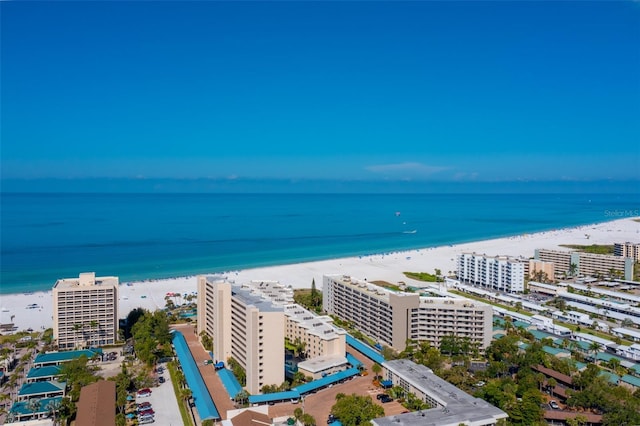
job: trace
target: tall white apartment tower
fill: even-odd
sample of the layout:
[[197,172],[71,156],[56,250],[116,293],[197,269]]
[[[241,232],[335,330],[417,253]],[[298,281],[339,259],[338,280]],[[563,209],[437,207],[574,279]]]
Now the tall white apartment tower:
[[252,394],[258,394],[264,385],[280,385],[284,380],[284,351],[285,319],[284,308],[268,299],[253,293],[250,287],[230,283],[215,277],[198,276],[198,332],[204,330],[212,337],[214,350],[214,360],[227,361],[231,356],[244,368],[246,375],[246,390]]
[[479,255],[475,253],[464,253],[458,256],[457,263],[457,276],[462,281],[477,286],[510,293],[524,292],[525,269],[528,269],[528,260],[508,257],[504,256],[493,256]]
[[111,344],[115,344],[118,336],[118,314],[117,310],[119,277],[96,277],[94,272],[90,273],[81,273],[78,278],[61,279],[56,282],[53,288],[53,325],[54,337],[60,350],[69,350],[77,348],[94,347]]

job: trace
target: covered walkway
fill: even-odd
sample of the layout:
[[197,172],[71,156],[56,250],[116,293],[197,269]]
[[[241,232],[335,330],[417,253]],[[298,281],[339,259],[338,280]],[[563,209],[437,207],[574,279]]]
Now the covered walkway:
[[187,383],[192,393],[198,414],[201,420],[220,420],[221,418],[211,397],[195,362],[192,356],[186,341],[181,331],[173,330],[172,333],[173,334],[172,341],[181,366]]
[[317,380],[297,386],[291,390],[296,391],[303,395],[309,392],[320,389],[327,386],[341,381],[357,375],[361,372],[358,368],[352,367],[352,368],[333,374],[329,375]]
[[385,358],[378,352],[374,349],[368,345],[362,342],[347,334],[346,339],[346,343],[370,359],[377,363],[381,365],[385,362]]
[[233,399],[242,391],[242,387],[233,373],[233,372],[225,368],[222,368],[217,370],[219,376],[230,398]]

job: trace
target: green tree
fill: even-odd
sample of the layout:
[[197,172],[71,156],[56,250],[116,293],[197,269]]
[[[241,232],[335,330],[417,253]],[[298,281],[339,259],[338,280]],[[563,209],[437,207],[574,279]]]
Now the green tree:
[[380,364],[376,363],[374,363],[371,369],[372,369],[372,371],[375,375],[377,379],[379,375],[382,371],[382,367]]
[[100,380],[96,374],[97,368],[94,366],[89,366],[87,357],[83,355],[81,357],[65,363],[61,366],[61,381],[65,382],[70,389],[68,394],[72,402],[77,402],[79,398],[81,388],[87,385]]
[[353,426],[368,425],[372,419],[384,416],[384,409],[379,405],[375,404],[370,396],[362,396],[354,394],[350,395],[338,394],[336,397],[336,402],[331,409],[331,413],[337,417],[344,426]]

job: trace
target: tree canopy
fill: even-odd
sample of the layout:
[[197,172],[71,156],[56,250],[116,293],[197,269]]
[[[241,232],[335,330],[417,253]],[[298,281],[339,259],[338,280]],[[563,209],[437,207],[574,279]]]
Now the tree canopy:
[[358,426],[368,424],[372,419],[384,416],[384,409],[380,406],[374,403],[370,396],[362,396],[354,394],[350,395],[338,394],[336,397],[336,402],[330,412],[339,419],[344,426]]

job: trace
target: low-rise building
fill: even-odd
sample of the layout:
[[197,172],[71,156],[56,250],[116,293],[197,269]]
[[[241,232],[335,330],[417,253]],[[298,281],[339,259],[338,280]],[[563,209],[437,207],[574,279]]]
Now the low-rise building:
[[432,370],[425,366],[403,359],[383,362],[383,376],[395,386],[401,387],[405,392],[413,394],[420,400],[429,405],[432,408],[372,420],[372,424],[376,426],[458,426],[462,424],[491,426],[497,424],[498,420],[508,418],[508,414],[483,400],[475,398],[434,374]]

